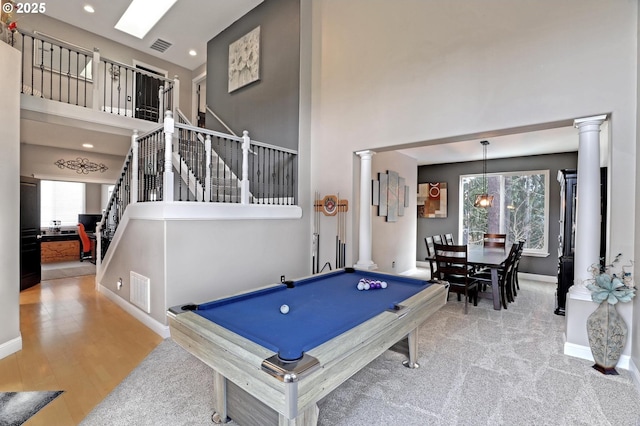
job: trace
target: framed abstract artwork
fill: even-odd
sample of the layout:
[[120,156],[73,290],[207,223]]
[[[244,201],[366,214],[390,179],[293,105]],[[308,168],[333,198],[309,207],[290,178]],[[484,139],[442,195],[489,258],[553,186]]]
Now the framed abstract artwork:
[[436,183],[424,183],[418,185],[418,196],[417,200],[418,212],[418,217],[425,218],[447,218],[447,182],[438,182]]
[[230,93],[255,81],[259,80],[260,50],[260,25],[244,36],[229,45],[228,82],[228,92]]
[[372,204],[378,207],[378,216],[385,216],[387,222],[397,222],[399,217],[404,216],[405,207],[408,207],[409,201],[409,188],[406,184],[406,179],[399,176],[398,172],[392,171],[387,171],[387,173],[378,173],[378,180],[372,181],[372,187],[373,191],[372,198]]

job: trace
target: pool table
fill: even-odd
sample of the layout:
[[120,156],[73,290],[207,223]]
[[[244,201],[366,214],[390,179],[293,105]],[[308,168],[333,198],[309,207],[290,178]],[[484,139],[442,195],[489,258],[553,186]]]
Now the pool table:
[[[436,283],[400,276],[346,268],[272,286],[202,304],[191,304],[172,307],[167,313],[172,339],[212,368],[214,372],[214,421],[225,422],[230,418],[239,424],[316,425],[318,416],[318,401],[389,348],[405,352],[408,356],[405,366],[417,368],[417,328],[431,315],[446,303],[447,282]],[[387,288],[358,290],[360,280],[384,281]],[[281,305],[287,305],[290,309],[286,314],[281,312]]]

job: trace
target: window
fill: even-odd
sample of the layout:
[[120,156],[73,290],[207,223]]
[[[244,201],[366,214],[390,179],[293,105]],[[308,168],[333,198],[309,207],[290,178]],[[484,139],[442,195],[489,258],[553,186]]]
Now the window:
[[41,183],[41,227],[51,227],[53,219],[61,221],[60,226],[76,226],[78,222],[78,214],[85,213],[85,183],[52,181],[43,180]]
[[487,174],[486,188],[488,193],[495,196],[491,208],[478,208],[473,206],[476,195],[484,192],[484,181],[482,175],[460,175],[460,228],[462,233],[459,240],[466,244],[482,244],[483,233],[505,233],[509,243],[525,240],[524,252],[529,255],[547,256],[548,252],[549,202],[549,170],[539,171],[515,172]]

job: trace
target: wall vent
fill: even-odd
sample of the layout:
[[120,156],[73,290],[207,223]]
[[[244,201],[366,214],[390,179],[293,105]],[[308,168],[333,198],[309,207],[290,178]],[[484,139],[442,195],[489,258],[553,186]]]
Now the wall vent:
[[130,271],[130,302],[137,306],[145,312],[150,313],[150,280],[149,278],[132,271]]
[[166,41],[161,39],[156,39],[156,41],[149,47],[162,53],[164,53],[168,48],[172,46],[172,43]]

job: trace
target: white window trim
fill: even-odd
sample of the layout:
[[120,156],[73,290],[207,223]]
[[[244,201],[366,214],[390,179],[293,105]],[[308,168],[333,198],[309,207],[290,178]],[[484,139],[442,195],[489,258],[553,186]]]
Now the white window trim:
[[[551,219],[549,214],[550,192],[549,184],[550,180],[550,170],[531,170],[503,172],[486,173],[486,176],[511,176],[515,175],[520,176],[525,175],[540,174],[544,175],[545,185],[545,210],[544,214],[546,218],[544,226],[544,244],[543,248],[537,250],[527,249],[523,250],[523,255],[534,257],[547,257],[550,255],[549,250],[549,226]],[[482,177],[483,173],[477,173],[473,174],[459,175],[459,193],[458,226],[458,241],[462,241],[463,233],[463,204],[464,204],[462,187],[464,178],[478,177]],[[500,225],[501,229],[504,229],[504,223],[501,214]],[[501,179],[501,190],[503,190],[504,181]]]

